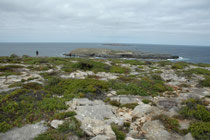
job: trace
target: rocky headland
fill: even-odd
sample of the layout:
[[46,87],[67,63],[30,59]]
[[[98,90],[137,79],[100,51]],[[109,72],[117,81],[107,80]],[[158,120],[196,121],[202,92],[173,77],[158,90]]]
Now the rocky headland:
[[79,48],[74,50],[73,50],[68,54],[63,54],[66,56],[83,57],[93,57],[110,58],[128,58],[145,59],[175,59],[179,58],[179,56],[175,56],[167,54],[161,54],[149,53],[138,51],[120,50],[107,49],[101,48]]
[[133,60],[115,59],[73,58],[45,57],[35,57],[10,55],[10,57],[0,57],[0,140],[28,140],[30,139],[41,140],[125,140],[192,140],[196,139],[207,140],[210,138],[210,64],[197,64],[182,62],[161,61],[157,62]]

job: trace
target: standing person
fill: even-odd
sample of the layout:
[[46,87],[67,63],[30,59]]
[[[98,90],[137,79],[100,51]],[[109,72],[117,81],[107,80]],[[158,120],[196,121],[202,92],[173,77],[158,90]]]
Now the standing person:
[[40,55],[39,54],[38,50],[37,52],[36,50],[36,56]]

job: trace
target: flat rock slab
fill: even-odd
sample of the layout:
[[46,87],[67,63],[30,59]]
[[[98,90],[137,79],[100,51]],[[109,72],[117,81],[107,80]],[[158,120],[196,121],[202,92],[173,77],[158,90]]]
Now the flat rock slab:
[[111,119],[116,119],[116,117],[114,114],[110,105],[106,105],[103,101],[99,100],[96,100],[92,101],[86,98],[78,99],[76,99],[76,98],[69,102],[66,102],[66,104],[70,106],[68,110],[72,110],[76,112],[77,115],[75,116],[77,120],[79,120],[81,123],[81,127],[80,127],[87,135],[91,136],[104,135],[112,139],[115,138],[115,135],[111,128],[110,124],[106,123],[106,121],[104,120]]
[[147,104],[143,104],[143,103],[135,107],[131,115],[134,119],[136,117],[140,118],[150,113],[154,112],[155,108],[152,106]]
[[93,101],[86,99],[88,98],[85,98],[81,99],[73,99],[72,101],[65,103],[70,106],[70,110],[73,109],[77,114],[78,115],[84,117],[88,117],[94,119],[103,120],[109,118],[115,117],[114,113],[113,115],[112,107],[110,105],[106,105],[103,101],[99,100],[95,100]]
[[20,128],[13,128],[12,130],[8,131],[5,133],[1,133],[0,136],[0,140],[31,140],[40,134],[45,132],[48,128],[42,124],[44,123],[42,122],[35,124],[29,124],[24,126]]

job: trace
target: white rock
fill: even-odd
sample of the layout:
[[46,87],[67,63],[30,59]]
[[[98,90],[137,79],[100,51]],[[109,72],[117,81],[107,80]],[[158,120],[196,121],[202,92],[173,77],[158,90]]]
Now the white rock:
[[31,124],[29,124],[24,126],[20,128],[14,128],[10,130],[5,133],[0,133],[0,140],[31,140],[40,134],[46,132],[48,128],[45,126],[44,126],[43,122],[39,122],[41,123]]
[[62,120],[54,120],[51,122],[51,126],[56,129],[57,129],[59,125],[61,125],[65,122]]
[[145,104],[141,104],[137,106],[136,106],[133,111],[131,115],[134,119],[134,117],[139,117],[139,118],[143,117],[143,116],[148,114],[154,111],[154,107],[150,106],[152,105]]

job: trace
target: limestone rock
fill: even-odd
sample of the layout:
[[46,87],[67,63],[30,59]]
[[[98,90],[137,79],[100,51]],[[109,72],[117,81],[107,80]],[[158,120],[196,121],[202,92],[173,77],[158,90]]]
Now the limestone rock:
[[81,128],[87,135],[92,136],[103,135],[107,136],[111,138],[115,138],[115,135],[111,128],[110,124],[105,121],[112,120],[110,123],[117,119],[112,110],[113,109],[110,105],[106,105],[103,101],[97,100],[92,101],[87,99],[88,98],[76,99],[76,98],[69,102],[66,102],[66,104],[70,106],[70,110],[72,110],[76,112],[77,113],[76,118],[78,120],[81,122]]
[[150,121],[145,123],[142,127],[142,129],[145,133],[145,135],[146,139],[151,140],[169,140],[170,138],[170,134],[169,132],[165,130],[164,126],[159,122],[161,121],[156,120],[154,121]]
[[77,115],[76,117],[81,123],[81,128],[86,134],[90,136],[103,135],[110,136],[108,137],[114,138],[115,136],[114,132],[112,130],[111,126],[107,124],[105,124],[105,122],[100,120],[94,119],[87,117],[82,117]]
[[135,117],[140,117],[138,118],[145,116],[143,115],[148,115],[146,114],[150,113],[154,111],[154,107],[150,106],[152,105],[145,104],[141,104],[137,106],[136,106],[133,111],[131,116],[134,118]]
[[0,133],[0,139],[3,140],[28,140],[32,139],[40,134],[46,132],[48,128],[42,124],[44,123],[42,122],[34,124],[29,124],[24,126],[20,128],[13,128],[13,129],[8,131],[5,133]]
[[59,125],[61,125],[65,122],[62,120],[54,120],[51,122],[51,126],[56,129],[57,129]]

